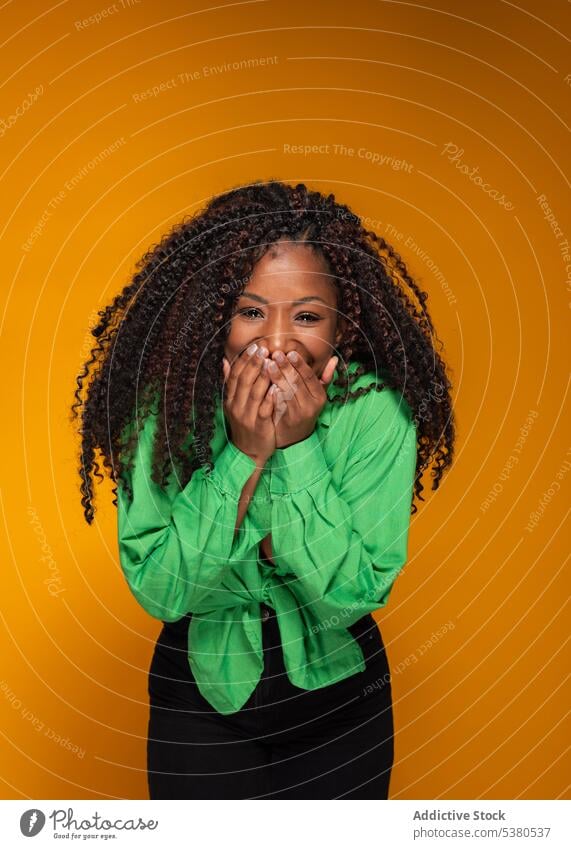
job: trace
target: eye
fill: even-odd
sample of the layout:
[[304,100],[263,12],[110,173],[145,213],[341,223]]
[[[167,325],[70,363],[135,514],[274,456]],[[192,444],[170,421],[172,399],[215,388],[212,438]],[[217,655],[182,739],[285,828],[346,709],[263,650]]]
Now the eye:
[[[316,322],[321,320],[321,316],[316,315],[306,312],[296,315],[296,319],[304,319],[301,323],[307,323]],[[253,307],[238,310],[238,314],[250,318],[252,317],[251,313],[256,313],[261,314],[260,310]]]
[[247,315],[248,313],[257,312],[261,312],[256,308],[251,307],[246,309],[239,310],[239,314],[242,315]]

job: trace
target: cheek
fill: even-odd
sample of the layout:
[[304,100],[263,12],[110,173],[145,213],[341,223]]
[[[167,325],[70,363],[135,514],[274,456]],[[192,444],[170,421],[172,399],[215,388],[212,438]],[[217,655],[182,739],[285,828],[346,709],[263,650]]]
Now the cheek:
[[231,322],[230,328],[228,336],[225,344],[227,349],[234,349],[238,347],[240,343],[241,336],[240,332],[239,327],[235,322]]
[[230,331],[229,335],[225,343],[224,350],[225,355],[230,362],[240,355],[249,342],[249,336],[237,328]]

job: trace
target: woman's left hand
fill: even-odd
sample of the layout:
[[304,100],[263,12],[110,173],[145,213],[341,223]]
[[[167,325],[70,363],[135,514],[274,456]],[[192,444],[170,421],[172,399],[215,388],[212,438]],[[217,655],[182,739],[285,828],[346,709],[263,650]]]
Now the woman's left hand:
[[319,378],[298,353],[294,358],[291,351],[283,362],[279,362],[274,351],[271,360],[277,364],[277,371],[268,370],[269,378],[278,386],[277,397],[274,402],[273,418],[276,435],[276,448],[283,448],[307,438],[313,431],[317,420],[327,400],[326,387],[332,379],[338,360],[336,356],[331,357],[326,364]]

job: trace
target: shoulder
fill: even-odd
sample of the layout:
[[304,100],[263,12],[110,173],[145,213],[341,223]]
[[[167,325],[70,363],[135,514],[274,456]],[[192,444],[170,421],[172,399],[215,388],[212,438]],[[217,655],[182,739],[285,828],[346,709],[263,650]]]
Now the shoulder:
[[[416,429],[411,410],[401,391],[388,385],[386,372],[380,369],[365,372],[354,381],[352,389],[367,389],[358,398],[349,398],[343,403],[330,404],[332,429],[344,437],[343,441],[349,446],[351,453],[396,442],[400,443],[408,436],[412,442],[416,442]],[[356,364],[350,363],[349,371],[355,370]]]
[[[381,368],[376,371],[371,369],[356,378],[352,385],[351,390],[362,389],[368,390],[356,398],[349,398],[343,403],[330,406],[344,411],[359,423],[360,428],[365,430],[382,424],[388,427],[398,427],[405,428],[413,423],[412,411],[401,390],[390,386],[386,372]],[[348,367],[349,371],[353,372],[359,364],[353,360]],[[340,390],[336,386],[330,395],[339,394]]]

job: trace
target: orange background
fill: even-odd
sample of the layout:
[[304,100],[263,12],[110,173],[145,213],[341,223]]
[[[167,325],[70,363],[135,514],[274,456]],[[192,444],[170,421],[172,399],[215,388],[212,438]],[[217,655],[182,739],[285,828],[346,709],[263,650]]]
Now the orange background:
[[[392,669],[396,738],[392,799],[564,798],[565,703],[564,529],[571,457],[564,432],[569,274],[561,244],[571,236],[568,195],[570,79],[568,3],[551,3],[359,2],[246,2],[224,8],[172,0],[120,4],[100,22],[86,20],[109,6],[95,2],[52,4],[37,1],[3,6],[2,170],[4,414],[2,668],[0,680],[1,797],[6,798],[147,798],[145,763],[148,667],[161,625],[137,606],[120,571],[109,481],[96,488],[96,523],[88,528],[80,505],[76,433],[67,418],[77,374],[88,354],[95,315],[127,281],[135,260],[175,222],[217,193],[254,178],[302,181],[347,203],[396,246],[423,288],[450,367],[458,422],[457,459],[435,496],[426,477],[426,502],[412,520],[408,562],[379,618]],[[483,191],[459,166],[480,175],[504,202]],[[562,233],[552,230],[538,199],[542,194]],[[309,155],[290,152],[286,145],[321,145]],[[443,152],[447,143],[462,152],[455,161]],[[377,165],[363,151],[382,157]]]

